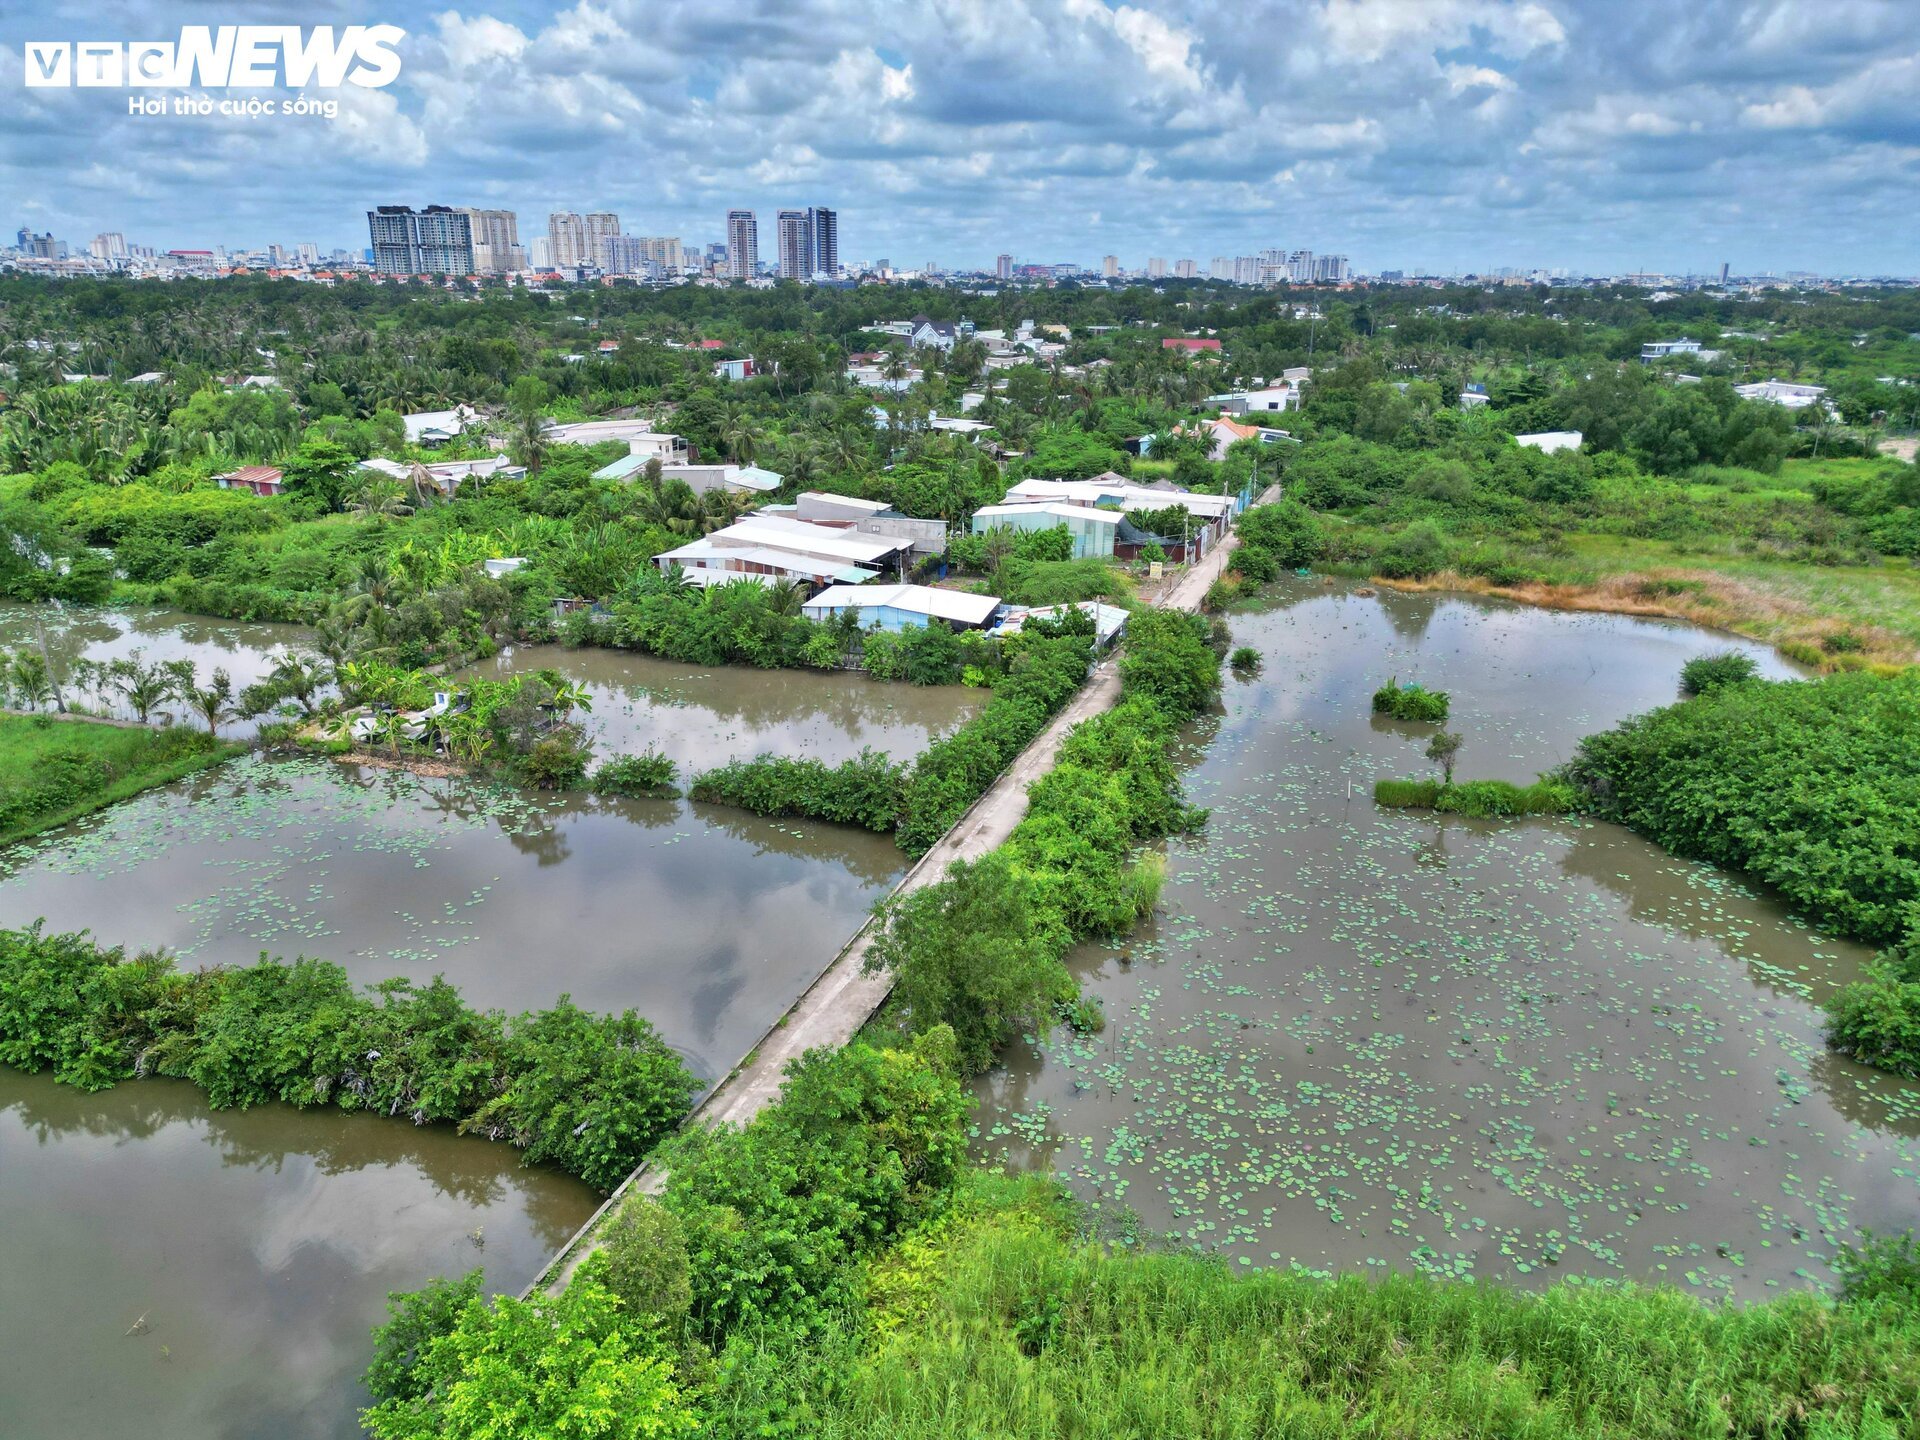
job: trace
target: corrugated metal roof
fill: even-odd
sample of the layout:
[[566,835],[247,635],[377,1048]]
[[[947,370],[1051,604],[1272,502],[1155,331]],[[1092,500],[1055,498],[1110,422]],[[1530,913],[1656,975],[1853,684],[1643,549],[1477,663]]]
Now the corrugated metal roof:
[[845,608],[891,608],[959,623],[975,625],[984,624],[1001,604],[1000,598],[913,584],[891,585],[837,585],[826,590],[803,605],[803,611],[825,613]]

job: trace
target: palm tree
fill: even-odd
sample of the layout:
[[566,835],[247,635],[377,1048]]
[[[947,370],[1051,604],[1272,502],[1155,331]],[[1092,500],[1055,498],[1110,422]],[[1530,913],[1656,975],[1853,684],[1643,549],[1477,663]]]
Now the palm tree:
[[326,676],[318,667],[307,665],[288,650],[279,656],[270,673],[270,679],[281,692],[296,700],[304,715],[313,715],[312,698],[317,689],[326,683]]
[[781,579],[765,587],[765,593],[771,610],[776,614],[789,617],[800,614],[806,598],[806,591],[803,585],[793,579]]
[[345,506],[346,512],[377,521],[382,518],[400,518],[414,513],[414,506],[406,501],[406,491],[390,479],[372,479],[362,486],[354,499]]
[[751,464],[756,450],[762,439],[762,432],[757,422],[744,413],[737,413],[731,416],[722,430],[720,438],[732,458],[739,464]]
[[143,663],[137,650],[129,659],[114,661],[109,666],[112,687],[124,697],[140,723],[147,724],[153,710],[175,696],[178,689],[177,676],[162,663]]
[[223,720],[235,718],[238,712],[233,705],[234,689],[230,676],[224,668],[217,668],[212,672],[211,683],[205,687],[189,687],[184,690],[183,697],[208,725],[210,735],[217,736],[218,726]]
[[8,675],[13,691],[27,708],[36,709],[55,695],[46,660],[38,653],[22,651],[12,657],[8,664]]

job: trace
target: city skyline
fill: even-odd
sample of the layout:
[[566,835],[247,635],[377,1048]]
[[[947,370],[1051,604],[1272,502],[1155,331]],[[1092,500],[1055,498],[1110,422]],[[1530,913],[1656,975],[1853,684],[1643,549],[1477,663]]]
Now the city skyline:
[[[1909,231],[1920,153],[1910,97],[1920,83],[1920,8],[1857,1],[1813,9],[1761,0],[1709,0],[1682,13],[1648,2],[1307,0],[1261,12],[1275,22],[1272,49],[1249,46],[1195,0],[1010,0],[991,15],[848,0],[788,6],[745,3],[721,20],[692,5],[621,0],[573,9],[516,0],[424,18],[400,45],[404,69],[389,88],[341,91],[339,119],[261,124],[128,116],[124,91],[22,89],[24,40],[102,33],[97,8],[66,4],[0,18],[13,101],[0,116],[0,191],[16,202],[7,223],[74,239],[117,231],[162,249],[211,243],[364,248],[356,217],[399,196],[530,217],[556,212],[619,212],[632,233],[718,240],[729,207],[773,217],[812,196],[830,196],[862,258],[930,255],[949,268],[990,271],[1011,240],[1022,259],[1097,264],[1255,253],[1276,243],[1347,251],[1357,272],[1480,273],[1498,266],[1592,274],[1671,272],[1910,274],[1920,266]],[[133,38],[221,18],[188,6],[129,0],[107,28]],[[342,21],[345,7],[321,0],[300,23]],[[632,165],[633,134],[647,134],[648,165]]]

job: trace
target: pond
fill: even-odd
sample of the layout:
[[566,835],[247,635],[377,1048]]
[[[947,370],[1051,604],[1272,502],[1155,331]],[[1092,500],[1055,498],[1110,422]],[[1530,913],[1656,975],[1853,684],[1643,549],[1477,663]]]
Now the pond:
[[979,1151],[1017,1167],[1055,1166],[1084,1197],[1135,1211],[1142,1226],[1216,1248],[1236,1265],[1414,1269],[1532,1286],[1568,1276],[1658,1281],[1738,1297],[1832,1280],[1826,1260],[1855,1227],[1904,1229],[1920,1196],[1920,1091],[1826,1052],[1817,1000],[1859,973],[1868,952],[1822,935],[1724,872],[1678,860],[1618,827],[1560,820],[1485,822],[1375,809],[1372,782],[1431,771],[1420,752],[1433,727],[1373,720],[1369,693],[1392,674],[1451,692],[1462,776],[1526,780],[1569,757],[1579,737],[1675,698],[1678,668],[1693,655],[1739,647],[1777,679],[1790,673],[1771,653],[1687,626],[1450,597],[1357,594],[1292,583],[1265,609],[1233,617],[1234,640],[1263,652],[1258,676],[1228,683],[1222,712],[1189,732],[1189,794],[1213,813],[1201,835],[1173,843],[1159,915],[1122,945],[1083,947],[1073,962],[1109,1018],[1104,1032],[1021,1047],[980,1085]]
[[874,681],[857,674],[724,666],[707,669],[627,651],[535,645],[509,647],[459,675],[497,678],[552,667],[587,690],[592,712],[581,719],[602,754],[631,754],[654,747],[680,763],[682,778],[739,757],[769,753],[838,763],[869,747],[906,759],[965,722],[984,702],[987,691],[958,687],[925,687]]
[[304,1440],[358,1435],[355,1412],[368,1401],[358,1379],[371,1354],[369,1327],[384,1317],[386,1293],[483,1266],[490,1289],[517,1291],[597,1203],[589,1188],[564,1176],[519,1166],[515,1152],[442,1129],[280,1106],[213,1113],[186,1082],[151,1080],[93,1094],[0,1067],[0,1356],[5,1356],[4,1431],[10,1440],[148,1436]]
[[[445,974],[475,1005],[513,1010],[550,1006],[564,992],[592,1011],[639,1010],[708,1081],[732,1066],[836,953],[907,863],[889,837],[681,801],[559,796],[320,758],[247,756],[0,853],[0,924],[91,930],[106,943],[175,949],[184,964],[250,963],[262,952],[333,959],[360,981]],[[370,1327],[383,1317],[385,1292],[484,1263],[498,1288],[519,1289],[591,1211],[595,1196],[567,1178],[522,1169],[509,1148],[369,1117],[285,1109],[210,1113],[191,1087],[149,1080],[92,1096],[0,1068],[0,1352],[26,1380],[5,1384],[6,1435],[352,1435]],[[593,691],[601,755],[655,743],[690,770],[767,750],[842,758],[871,743],[905,758],[966,718],[976,695],[870,684],[860,677],[701,670],[615,654],[532,650],[491,662],[493,669],[556,660]],[[91,612],[48,638],[103,659],[130,652],[225,664],[240,683],[295,631],[118,612]],[[0,645],[21,643],[20,614],[0,612]]]
[[[107,608],[0,603],[0,651],[38,650],[43,641],[56,669],[64,676],[76,658],[104,662],[137,658],[146,663],[186,660],[194,664],[200,684],[209,683],[214,669],[226,669],[237,691],[266,677],[280,651],[303,647],[309,633],[302,627],[280,623],[228,621],[157,608]],[[122,718],[133,718],[123,700],[82,692],[67,697],[98,711],[103,705]],[[202,723],[177,701],[169,701],[154,712],[197,727]],[[253,734],[258,722],[235,720],[223,724],[222,734],[238,737]]]

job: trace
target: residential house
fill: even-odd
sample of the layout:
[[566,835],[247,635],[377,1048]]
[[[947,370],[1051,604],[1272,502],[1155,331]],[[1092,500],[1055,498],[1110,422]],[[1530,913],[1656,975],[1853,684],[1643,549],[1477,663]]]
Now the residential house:
[[1072,539],[1071,559],[1114,557],[1122,515],[1118,510],[1104,510],[1068,503],[1029,503],[1013,502],[980,507],[973,516],[972,534],[985,534],[1000,527],[1026,533],[1048,530],[1060,526],[1067,528]]
[[627,444],[631,453],[647,458],[659,457],[663,464],[684,464],[691,458],[688,442],[680,436],[652,430],[652,422],[644,419],[598,420],[562,424],[549,422],[545,434],[550,443],[589,446],[610,441],[619,441]]
[[1826,389],[1822,386],[1793,383],[1771,378],[1765,381],[1734,386],[1735,393],[1745,399],[1779,405],[1790,410],[1805,409],[1818,403],[1825,404]]
[[714,378],[737,382],[742,381],[759,373],[756,369],[755,362],[751,357],[737,359],[721,360],[714,362],[712,373]]
[[1222,344],[1218,339],[1193,337],[1166,337],[1161,340],[1162,350],[1179,350],[1191,355],[1206,353],[1217,354],[1222,353]]
[[955,631],[987,627],[1001,607],[1000,598],[914,584],[858,585],[833,585],[803,604],[802,613],[811,620],[827,621],[849,612],[858,615],[862,627],[892,632],[941,624]]
[[1001,637],[1019,633],[1028,620],[1039,618],[1057,619],[1071,609],[1089,613],[1095,624],[1094,648],[1103,651],[1111,647],[1125,630],[1130,615],[1127,610],[1100,602],[1074,602],[1067,604],[1041,607],[1007,606],[989,632],[992,636]]
[[471,405],[461,404],[451,409],[402,415],[408,443],[432,448],[457,438],[468,428],[479,421],[479,413]]
[[453,496],[464,482],[525,477],[526,467],[513,464],[504,454],[476,460],[440,461],[415,466],[377,457],[361,462],[358,468],[376,472],[405,483],[412,483],[417,468],[436,491],[445,496]]
[[935,321],[923,313],[915,316],[909,324],[908,338],[913,348],[928,348],[950,351],[961,337],[960,327],[953,322]]
[[242,467],[229,473],[213,477],[216,485],[221,489],[246,490],[256,495],[267,496],[279,495],[284,492],[283,473],[278,467],[260,465]]
[[909,540],[857,533],[845,527],[816,524],[759,512],[700,539],[655,557],[663,572],[678,567],[689,582],[704,585],[724,584],[738,579],[789,580],[812,586],[839,583],[857,584],[903,568],[913,549]]
[[847,525],[863,533],[911,540],[915,555],[940,554],[947,547],[948,527],[944,520],[909,516],[880,502],[810,490],[799,495],[793,508],[794,518],[808,522]]
[[1702,343],[1689,337],[1671,340],[1644,343],[1640,355],[1641,363],[1655,363],[1679,355],[1699,355],[1702,351]]

